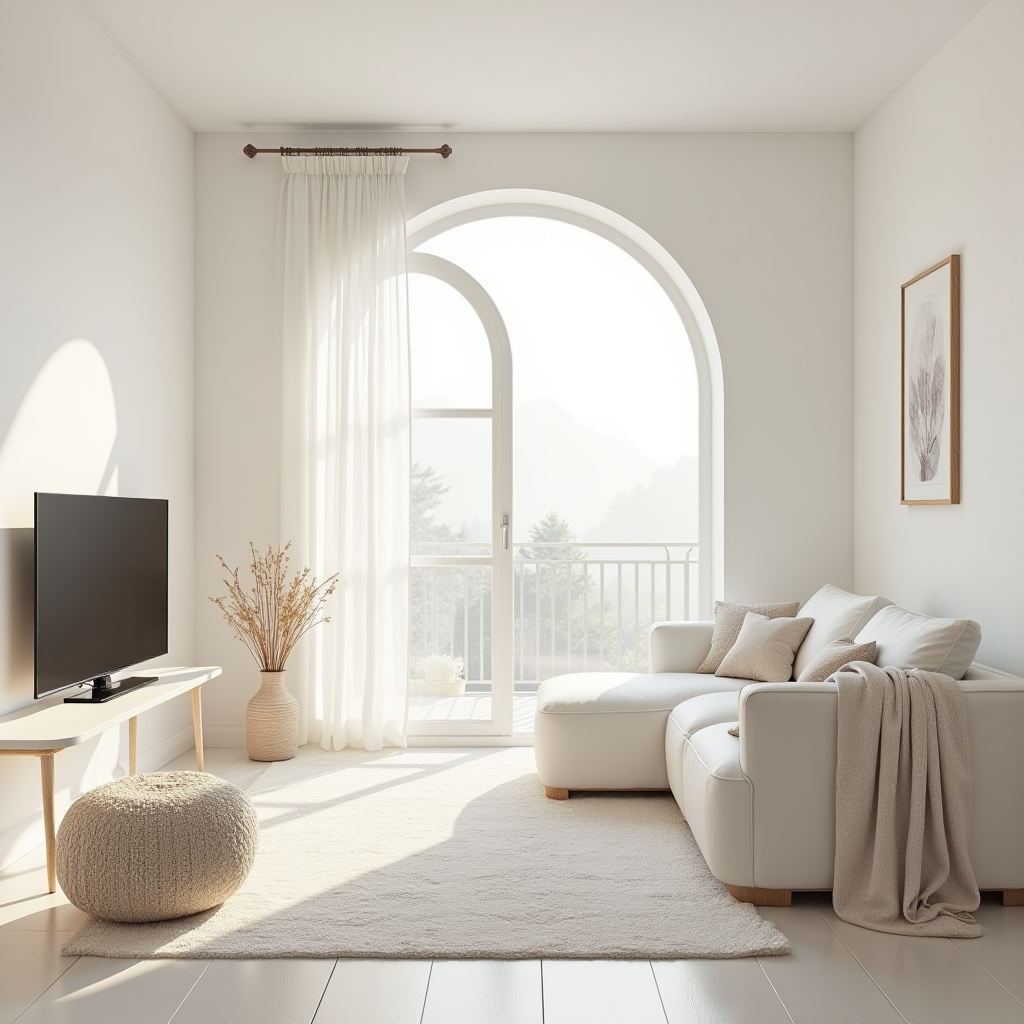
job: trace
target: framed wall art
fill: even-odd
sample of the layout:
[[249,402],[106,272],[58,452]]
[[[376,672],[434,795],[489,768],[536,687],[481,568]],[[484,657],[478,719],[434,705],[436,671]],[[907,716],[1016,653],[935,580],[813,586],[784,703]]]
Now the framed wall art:
[[905,283],[901,289],[901,379],[902,383],[901,504],[960,504],[960,376],[959,255],[952,255]]

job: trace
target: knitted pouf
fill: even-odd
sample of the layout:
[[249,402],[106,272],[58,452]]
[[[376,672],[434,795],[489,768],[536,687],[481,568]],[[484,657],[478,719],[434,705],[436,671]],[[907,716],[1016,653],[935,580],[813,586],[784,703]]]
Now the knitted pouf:
[[248,797],[237,787],[212,775],[200,772],[179,771],[128,776],[93,789],[74,802],[63,819],[57,835],[55,873],[70,903],[97,917],[118,922],[151,922],[194,914],[219,905],[236,892],[252,868],[258,842],[257,815]]

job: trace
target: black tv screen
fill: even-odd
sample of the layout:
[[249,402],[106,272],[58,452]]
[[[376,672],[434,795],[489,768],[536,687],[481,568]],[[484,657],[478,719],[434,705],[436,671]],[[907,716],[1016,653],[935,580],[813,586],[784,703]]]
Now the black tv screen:
[[166,500],[82,495],[35,493],[35,694],[38,698],[83,681],[92,680],[168,652],[168,504]]

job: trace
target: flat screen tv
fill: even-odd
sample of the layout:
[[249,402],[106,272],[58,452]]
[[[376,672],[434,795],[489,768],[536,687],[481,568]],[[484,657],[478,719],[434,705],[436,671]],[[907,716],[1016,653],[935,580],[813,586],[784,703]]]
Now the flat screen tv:
[[110,699],[153,680],[151,676],[111,683],[110,674],[168,652],[168,505],[167,500],[45,493],[35,493],[35,697],[40,698],[83,682],[92,688],[66,700],[92,702]]

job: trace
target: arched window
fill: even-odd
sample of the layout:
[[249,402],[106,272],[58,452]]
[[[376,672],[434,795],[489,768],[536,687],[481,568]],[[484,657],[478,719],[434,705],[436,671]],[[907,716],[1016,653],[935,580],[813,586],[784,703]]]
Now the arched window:
[[537,685],[545,678],[568,671],[644,671],[647,666],[647,632],[652,621],[706,615],[714,587],[714,441],[714,370],[721,379],[716,347],[702,304],[694,314],[685,276],[657,243],[607,210],[549,193],[505,192],[469,197],[430,211],[410,223],[410,297],[413,404],[413,556],[410,733],[514,735],[531,732]]

